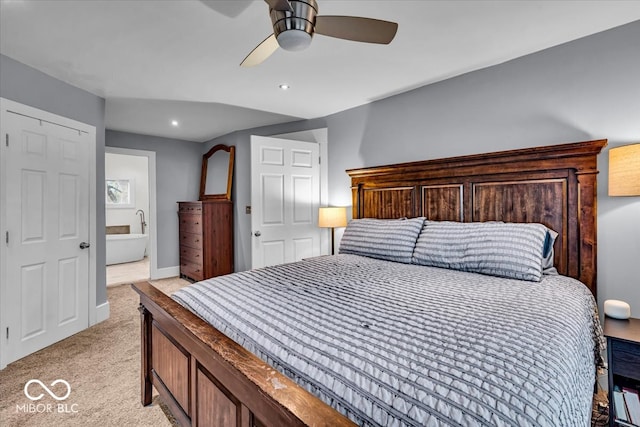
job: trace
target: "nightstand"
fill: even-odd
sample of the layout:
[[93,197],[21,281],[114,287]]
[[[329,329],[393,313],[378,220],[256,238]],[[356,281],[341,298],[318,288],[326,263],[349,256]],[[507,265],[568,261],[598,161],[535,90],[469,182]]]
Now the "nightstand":
[[640,389],[640,319],[619,320],[611,318],[605,317],[604,328],[604,334],[607,339],[608,376],[609,380],[609,410],[610,426],[622,425],[630,425],[616,423],[615,416],[613,393],[614,386],[627,387]]

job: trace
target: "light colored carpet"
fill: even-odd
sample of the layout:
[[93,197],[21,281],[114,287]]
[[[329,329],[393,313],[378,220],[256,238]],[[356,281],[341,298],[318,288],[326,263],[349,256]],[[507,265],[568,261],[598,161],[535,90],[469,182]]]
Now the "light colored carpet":
[[108,287],[115,286],[136,281],[149,280],[150,274],[150,261],[148,257],[144,257],[141,261],[110,265],[106,266],[106,283]]
[[[156,398],[150,407],[143,407],[140,402],[140,315],[138,311],[138,295],[126,284],[107,289],[110,306],[110,319],[9,365],[0,372],[0,426],[102,426],[137,426],[170,427],[175,423],[168,419]],[[71,393],[66,400],[58,402],[35,383],[28,388],[31,395],[46,394],[40,401],[33,402],[24,395],[25,384],[32,379],[38,379],[48,386],[57,379],[67,380],[71,387]],[[181,279],[171,278],[152,282],[156,287],[169,294],[189,283]],[[39,404],[40,413],[25,412],[23,405],[32,403]],[[50,388],[59,395],[63,395],[67,388],[60,383]],[[52,412],[46,411],[49,404]],[[67,405],[59,408],[58,404]]]

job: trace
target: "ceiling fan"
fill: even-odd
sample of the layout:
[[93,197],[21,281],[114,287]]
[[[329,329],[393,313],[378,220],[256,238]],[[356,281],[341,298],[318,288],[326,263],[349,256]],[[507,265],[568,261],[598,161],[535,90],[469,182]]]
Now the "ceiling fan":
[[293,51],[303,50],[309,46],[314,33],[337,38],[361,42],[384,44],[389,44],[395,36],[398,27],[397,23],[382,20],[359,17],[345,16],[317,16],[318,8],[316,0],[265,0],[269,7],[274,33],[261,42],[241,63],[241,67],[249,67],[257,65],[264,61],[280,47],[286,50]]

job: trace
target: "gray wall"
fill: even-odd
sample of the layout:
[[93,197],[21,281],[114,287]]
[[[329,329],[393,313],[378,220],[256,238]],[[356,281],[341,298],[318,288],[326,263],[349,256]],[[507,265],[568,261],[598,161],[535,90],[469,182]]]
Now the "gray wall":
[[[249,140],[251,134],[269,135],[327,126],[329,130],[329,201],[331,205],[347,205],[351,203],[348,177],[344,169],[360,167],[604,138],[609,139],[609,148],[640,141],[640,56],[637,45],[640,35],[640,21],[511,61],[316,120],[238,132],[209,141],[205,149],[216,143],[234,144],[237,148],[235,210],[240,217],[236,224],[236,268],[242,270],[250,265],[250,222],[244,214],[244,205],[250,202]],[[598,223],[599,231],[598,272],[599,302],[612,298],[625,300],[631,304],[633,314],[640,318],[640,283],[635,265],[640,257],[640,198],[611,198],[607,196],[608,147],[599,158],[598,197]]]
[[156,174],[157,250],[157,268],[179,267],[179,248],[177,206],[175,202],[198,200],[200,180],[202,153],[203,144],[181,140],[135,134],[131,133],[106,130],[106,146],[152,151],[156,153]]
[[[105,128],[104,121],[105,103],[104,99],[54,78],[3,55],[0,55],[0,96],[24,104],[62,116],[70,118],[96,127],[96,194],[101,195],[104,191],[104,160]],[[107,301],[106,286],[105,251],[105,235],[99,231],[105,228],[105,215],[104,198],[97,197],[97,216],[95,226],[97,230],[97,241],[92,243],[92,250],[96,251],[97,272],[96,287],[96,306]]]

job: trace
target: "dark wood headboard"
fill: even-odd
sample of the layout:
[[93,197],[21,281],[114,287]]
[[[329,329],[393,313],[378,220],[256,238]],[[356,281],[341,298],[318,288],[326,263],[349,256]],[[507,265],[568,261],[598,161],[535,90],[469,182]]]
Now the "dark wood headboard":
[[596,140],[575,143],[507,151],[348,170],[352,185],[353,218],[394,218],[423,216],[431,220],[530,222],[542,223],[560,234],[555,243],[555,265],[560,273],[580,280],[596,295],[597,229],[597,156],[608,140]]

